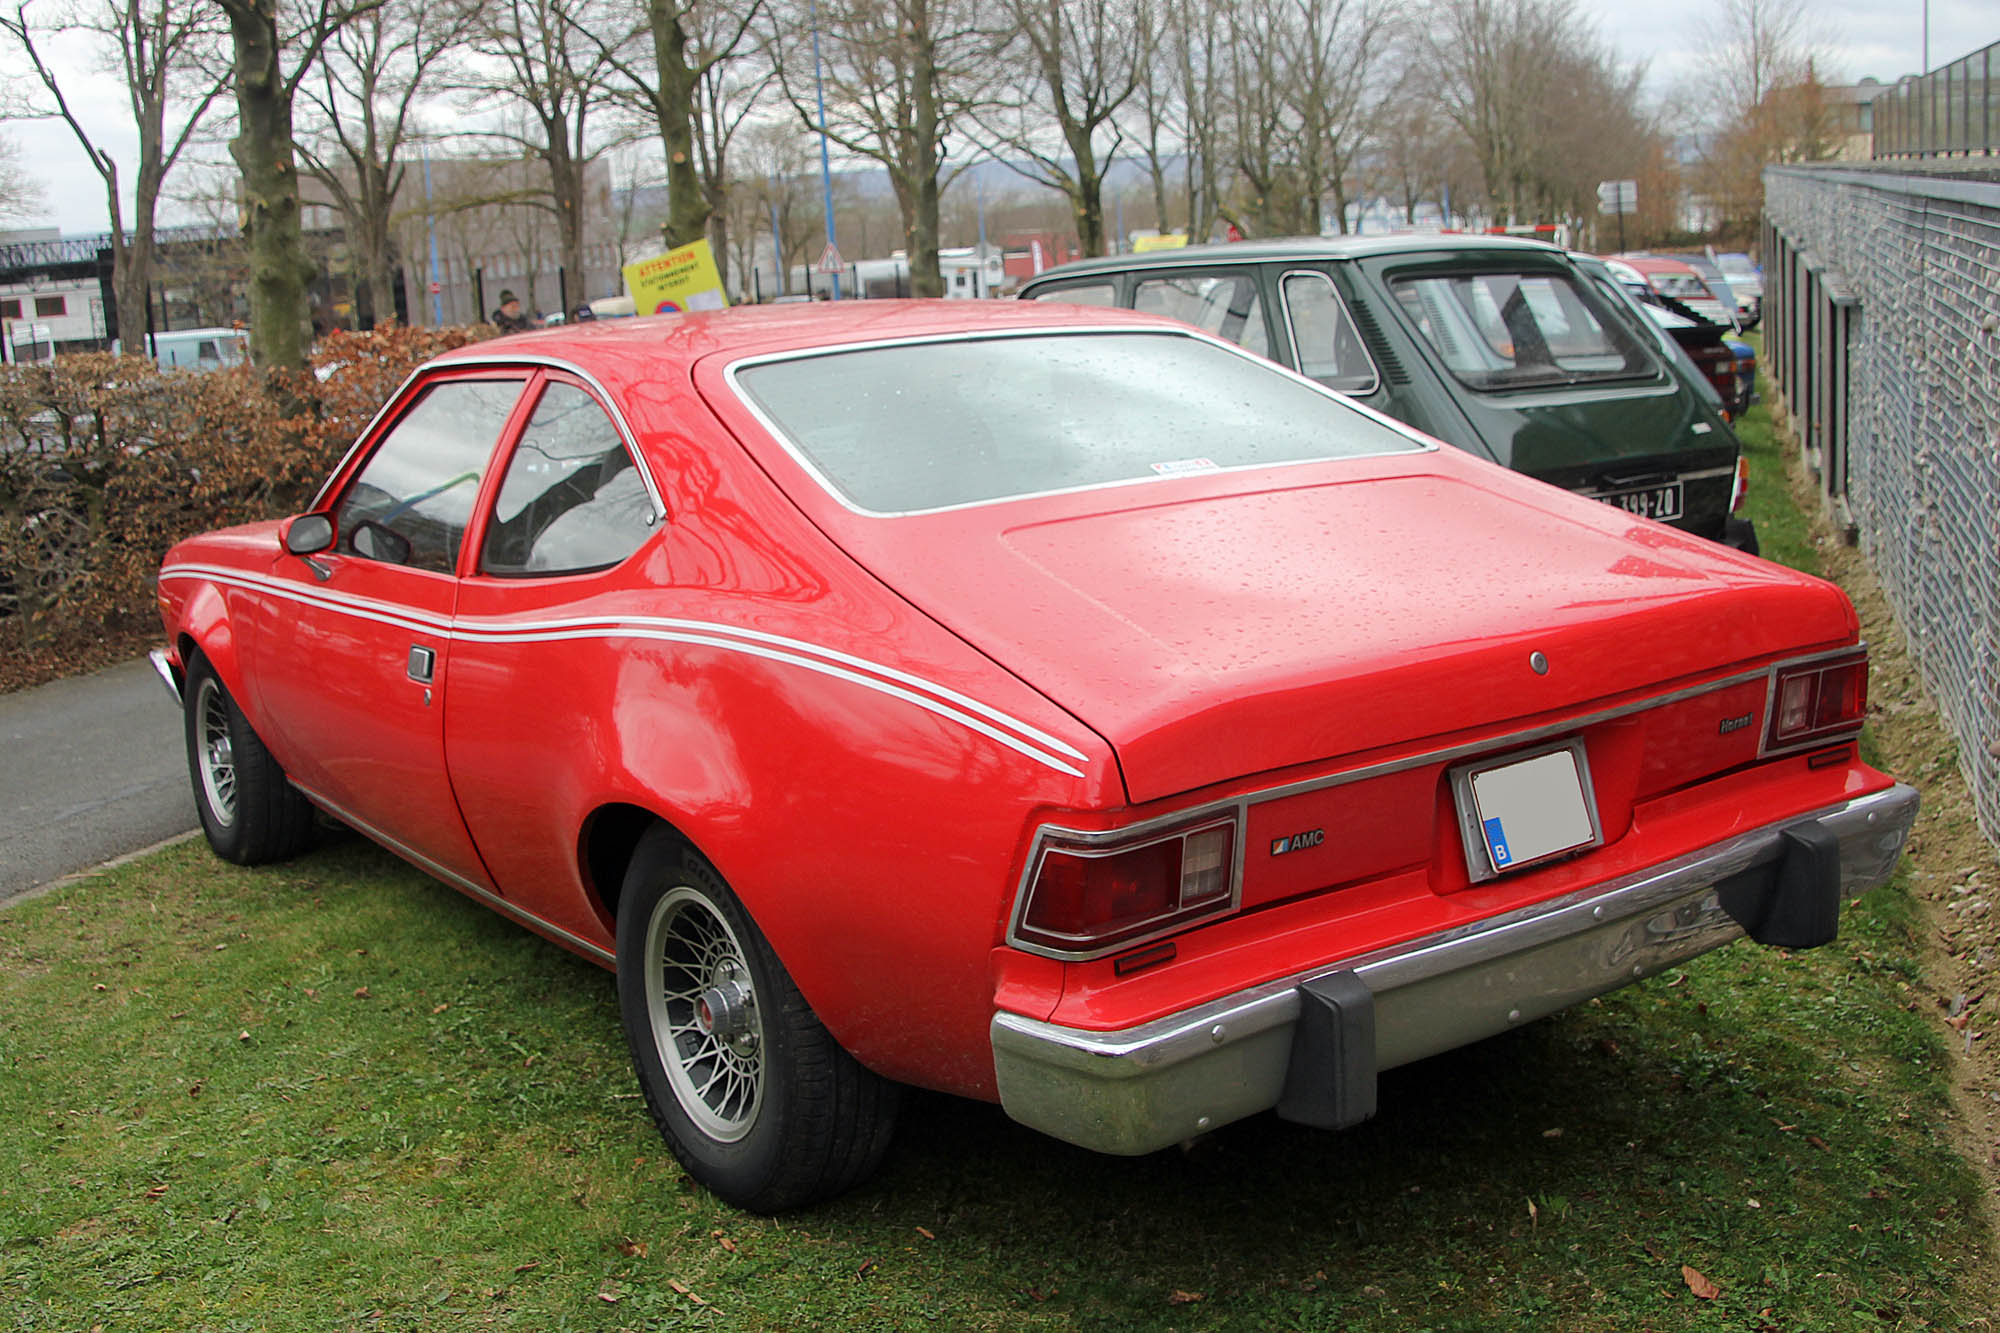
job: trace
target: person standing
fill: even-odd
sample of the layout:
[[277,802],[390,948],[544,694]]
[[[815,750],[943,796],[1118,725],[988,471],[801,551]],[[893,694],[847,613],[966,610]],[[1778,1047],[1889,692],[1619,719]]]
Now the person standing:
[[500,304],[490,317],[490,322],[504,334],[518,333],[528,330],[532,325],[522,309],[518,297],[510,289],[503,289],[500,294]]

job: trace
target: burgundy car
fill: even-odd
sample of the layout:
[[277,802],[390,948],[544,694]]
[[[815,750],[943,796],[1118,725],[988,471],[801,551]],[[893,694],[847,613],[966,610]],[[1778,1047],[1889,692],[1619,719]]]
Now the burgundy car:
[[613,970],[639,1083],[666,1139],[694,1178],[741,1207],[781,1210],[850,1188],[880,1161],[905,1083],[998,1102],[1027,1125],[1104,1152],[1142,1154],[1263,1111],[1335,1128],[1375,1112],[1377,1072],[1527,1022],[1740,937],[1801,949],[1833,938],[1840,904],[1891,873],[1917,798],[1859,758],[1868,665],[1851,605],[1835,587],[1471,458],[1205,333],[1137,313],[1029,304],[881,302],[654,318],[525,334],[448,353],[411,377],[300,516],[187,539],[166,555],[158,597],[170,646],[155,659],[184,706],[191,773],[206,836],[221,857],[250,864],[300,852],[321,809],[513,920]]

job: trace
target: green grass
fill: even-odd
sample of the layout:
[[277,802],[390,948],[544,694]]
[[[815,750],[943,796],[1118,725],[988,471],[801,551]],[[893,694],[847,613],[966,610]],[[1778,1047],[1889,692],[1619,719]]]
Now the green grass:
[[[1384,1076],[1378,1119],[1345,1134],[1311,1133],[1262,1116],[1181,1151],[1131,1161],[1098,1157],[1028,1132],[988,1106],[915,1095],[881,1176],[845,1200],[783,1220],[744,1217],[689,1185],[647,1122],[627,1065],[609,977],[350,837],[284,867],[242,872],[188,843],[0,914],[0,1330],[876,1329],[1761,1330],[1958,1327],[1991,1312],[1975,1179],[1947,1143],[1944,1055],[1913,994],[1920,947],[1914,907],[1898,883],[1850,908],[1838,945],[1791,957],[1742,944],[1568,1014]],[[1709,1302],[1690,1294],[1683,1264],[1722,1288]]]

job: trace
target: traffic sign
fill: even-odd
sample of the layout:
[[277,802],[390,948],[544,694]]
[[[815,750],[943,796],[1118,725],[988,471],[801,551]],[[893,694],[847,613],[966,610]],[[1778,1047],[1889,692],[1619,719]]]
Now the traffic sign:
[[433,295],[439,295],[442,291],[442,284],[438,281],[434,280],[429,283],[429,292]]
[[815,271],[824,275],[838,275],[844,272],[845,266],[836,245],[829,241],[815,266]]
[[1637,183],[1633,179],[1599,182],[1596,190],[1600,213],[1606,215],[1620,215],[1637,213]]

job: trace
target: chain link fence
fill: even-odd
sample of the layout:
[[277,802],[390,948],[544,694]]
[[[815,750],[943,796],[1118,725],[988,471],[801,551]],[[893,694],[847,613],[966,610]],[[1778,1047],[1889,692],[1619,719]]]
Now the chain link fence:
[[1960,756],[1986,836],[2000,842],[2000,184],[1956,175],[1924,176],[1854,169],[1781,167],[1767,169],[1765,231],[1767,355],[1832,512],[1855,530],[1898,615],[1922,674],[1959,742]]

